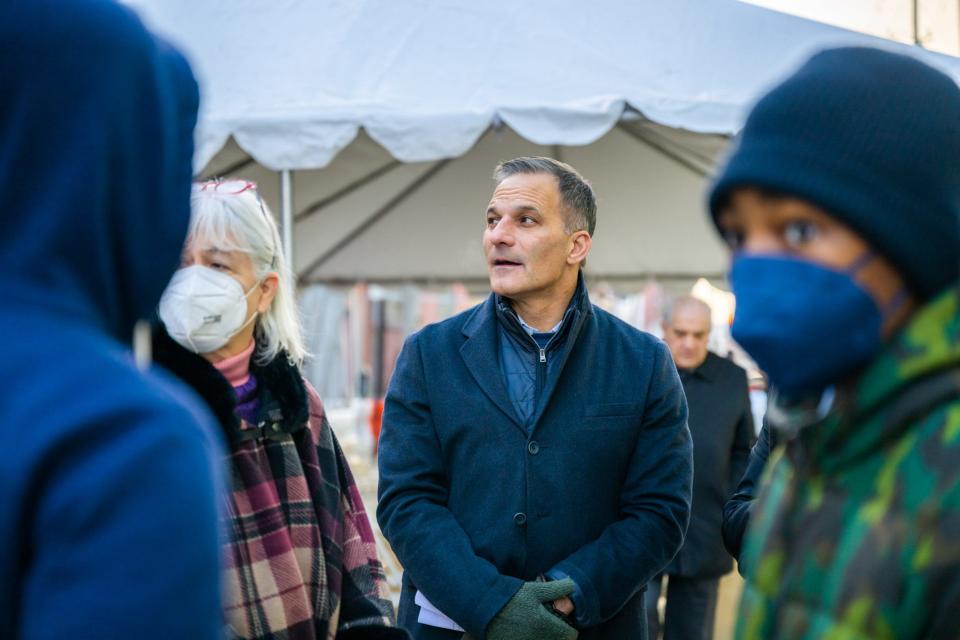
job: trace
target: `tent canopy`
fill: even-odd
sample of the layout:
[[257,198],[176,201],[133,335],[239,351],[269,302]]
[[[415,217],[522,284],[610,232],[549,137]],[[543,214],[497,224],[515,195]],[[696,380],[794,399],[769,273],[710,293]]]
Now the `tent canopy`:
[[724,254],[703,212],[703,192],[714,161],[758,94],[820,48],[848,44],[879,46],[917,55],[959,78],[960,60],[729,0],[618,1],[540,0],[202,0],[128,0],[151,25],[185,50],[200,80],[203,97],[195,165],[206,175],[237,175],[259,182],[266,201],[279,213],[278,170],[294,170],[290,235],[295,269],[301,283],[369,281],[483,282],[486,270],[480,247],[484,211],[492,188],[490,176],[497,162],[521,155],[551,155],[568,161],[595,184],[599,202],[598,228],[587,272],[597,278],[640,281],[650,276],[693,282],[700,275],[719,277],[726,269]]
[[[276,170],[324,167],[365,128],[371,138],[404,163],[457,157],[471,148],[489,125],[503,122],[522,137],[538,145],[585,145],[597,140],[617,123],[627,105],[655,123],[693,131],[729,134],[738,129],[746,108],[765,87],[818,49],[841,43],[910,48],[732,0],[619,1],[539,0],[406,0],[128,0],[152,25],[184,49],[201,79],[204,103],[196,166],[204,166],[231,137],[263,166]],[[924,52],[917,53],[960,78],[958,60]]]

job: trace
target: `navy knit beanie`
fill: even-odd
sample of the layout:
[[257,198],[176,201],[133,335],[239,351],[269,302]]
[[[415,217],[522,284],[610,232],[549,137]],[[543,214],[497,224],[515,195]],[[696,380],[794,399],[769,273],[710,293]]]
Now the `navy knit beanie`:
[[879,253],[888,259],[904,278],[911,292],[925,301],[960,279],[960,89],[948,76],[911,57],[869,48],[842,48],[819,53],[756,104],[709,192],[709,207],[715,223],[732,189],[751,186],[791,195],[815,204],[854,230]]

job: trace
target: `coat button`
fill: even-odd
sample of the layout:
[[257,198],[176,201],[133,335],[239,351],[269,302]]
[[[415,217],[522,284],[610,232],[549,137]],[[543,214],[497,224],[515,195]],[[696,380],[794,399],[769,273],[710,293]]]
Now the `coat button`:
[[517,526],[522,526],[526,523],[527,519],[527,515],[521,512],[514,515],[514,521]]
[[540,450],[539,444],[535,441],[529,442],[527,447],[528,451],[531,455],[537,455]]

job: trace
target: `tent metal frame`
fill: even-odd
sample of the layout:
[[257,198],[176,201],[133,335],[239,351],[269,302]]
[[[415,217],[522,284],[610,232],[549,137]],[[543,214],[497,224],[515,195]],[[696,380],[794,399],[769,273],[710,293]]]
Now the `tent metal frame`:
[[303,285],[315,271],[369,230],[387,215],[393,211],[431,180],[450,163],[453,159],[444,159],[434,163],[431,167],[416,178],[386,203],[369,216],[349,233],[337,244],[327,250],[311,263],[308,267],[298,274],[297,280],[299,284]]
[[400,161],[392,158],[392,160],[364,175],[331,194],[309,205],[295,215],[294,220],[298,222],[311,216],[334,204],[345,197],[373,182],[395,169],[404,164]]

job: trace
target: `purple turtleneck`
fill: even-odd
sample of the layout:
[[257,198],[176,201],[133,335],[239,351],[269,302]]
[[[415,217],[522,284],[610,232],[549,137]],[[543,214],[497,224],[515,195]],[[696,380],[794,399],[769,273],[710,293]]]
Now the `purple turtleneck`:
[[243,421],[255,425],[259,409],[258,390],[258,384],[255,376],[250,373],[249,366],[255,347],[255,341],[251,340],[250,345],[242,352],[213,364],[233,387],[237,400],[235,412]]

